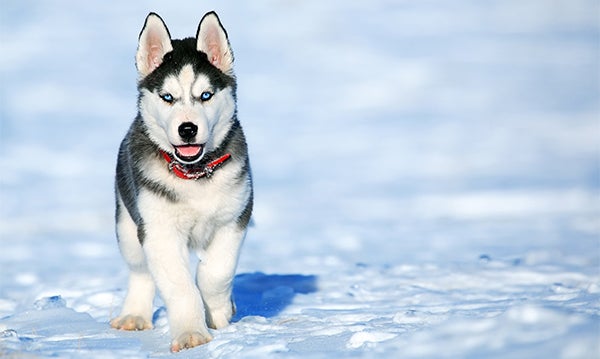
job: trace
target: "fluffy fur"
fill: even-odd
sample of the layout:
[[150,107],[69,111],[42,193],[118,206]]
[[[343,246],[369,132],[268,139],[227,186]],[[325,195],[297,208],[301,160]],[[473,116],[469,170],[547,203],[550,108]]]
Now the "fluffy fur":
[[[139,38],[136,62],[139,78],[138,114],[120,146],[116,171],[116,231],[121,253],[130,270],[128,292],[120,315],[111,321],[112,327],[124,330],[143,330],[152,328],[153,299],[157,287],[166,305],[171,335],[171,351],[177,351],[206,343],[212,339],[208,327],[219,329],[228,325],[235,309],[231,296],[232,284],[240,250],[252,212],[253,194],[246,140],[237,116],[236,103],[236,84],[233,72],[233,56],[226,33],[215,13],[211,11],[202,18],[195,38],[171,40],[169,32],[161,18],[153,13],[148,15]],[[186,180],[173,175],[161,154],[162,150],[188,169],[199,168],[227,153],[232,157],[209,178]],[[189,250],[195,251],[200,259],[195,279],[189,269]]]

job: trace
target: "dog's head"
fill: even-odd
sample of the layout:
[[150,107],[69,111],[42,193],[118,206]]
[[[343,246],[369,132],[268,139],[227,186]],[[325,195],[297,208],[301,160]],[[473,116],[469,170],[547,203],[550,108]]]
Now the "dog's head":
[[172,40],[164,22],[157,14],[151,13],[147,16],[144,26],[140,34],[136,58],[136,65],[139,76],[139,104],[140,114],[147,125],[149,137],[163,150],[174,155],[177,160],[185,164],[197,163],[205,154],[218,146],[225,136],[235,113],[235,78],[233,72],[233,55],[226,32],[215,12],[210,12],[205,15],[200,22],[195,38]]

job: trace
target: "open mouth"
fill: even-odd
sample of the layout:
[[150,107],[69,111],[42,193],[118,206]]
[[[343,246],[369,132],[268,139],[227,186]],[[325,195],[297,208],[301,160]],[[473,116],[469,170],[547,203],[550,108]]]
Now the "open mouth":
[[204,149],[204,145],[183,145],[181,146],[174,146],[175,150],[175,155],[180,162],[187,163],[193,163],[197,161],[202,157]]

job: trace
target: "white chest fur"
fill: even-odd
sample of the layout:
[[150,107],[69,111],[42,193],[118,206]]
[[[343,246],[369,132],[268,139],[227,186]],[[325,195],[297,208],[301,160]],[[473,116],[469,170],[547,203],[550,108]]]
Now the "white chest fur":
[[161,227],[168,226],[176,233],[181,240],[187,240],[190,247],[201,248],[207,245],[216,229],[236,221],[243,211],[250,195],[249,177],[241,181],[238,176],[241,171],[241,163],[231,160],[221,168],[210,178],[202,178],[198,180],[186,180],[178,178],[168,170],[166,162],[157,159],[149,162],[144,170],[147,175],[163,185],[175,196],[175,200],[157,194],[148,190],[140,191],[138,201],[141,217],[153,222]]

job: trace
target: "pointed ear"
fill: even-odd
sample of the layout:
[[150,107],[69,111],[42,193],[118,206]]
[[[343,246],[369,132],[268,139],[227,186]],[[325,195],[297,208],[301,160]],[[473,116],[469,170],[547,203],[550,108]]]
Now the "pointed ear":
[[199,25],[196,38],[197,40],[197,50],[205,53],[211,63],[223,72],[229,75],[233,75],[233,65],[234,57],[228,39],[227,34],[215,12],[208,12],[202,19]]
[[167,53],[173,50],[171,43],[170,35],[168,30],[162,19],[156,13],[150,13],[147,17],[143,28],[140,34],[136,56],[136,65],[140,78],[144,78],[160,65],[163,60],[163,56]]

